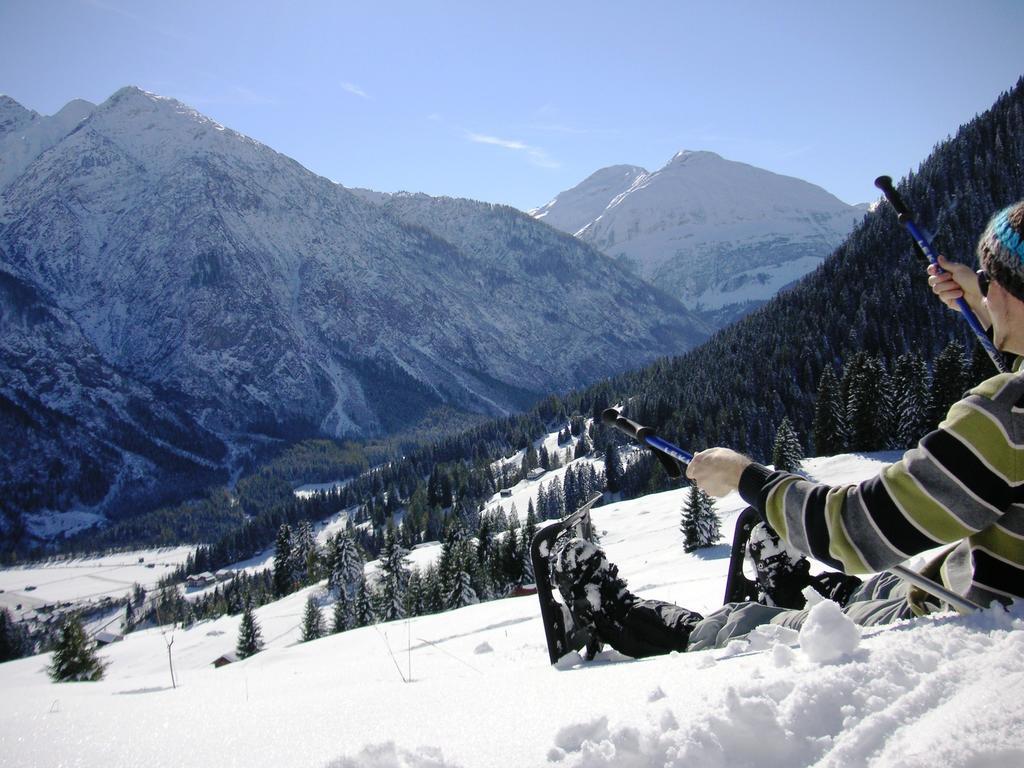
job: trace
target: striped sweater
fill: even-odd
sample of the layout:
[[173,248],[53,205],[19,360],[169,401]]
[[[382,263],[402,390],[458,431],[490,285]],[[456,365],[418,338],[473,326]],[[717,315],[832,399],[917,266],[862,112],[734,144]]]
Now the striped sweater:
[[899,461],[885,468],[878,476],[855,485],[834,487],[813,483],[790,473],[773,472],[755,463],[744,472],[739,490],[746,501],[760,510],[781,536],[795,548],[822,562],[850,573],[869,573],[887,569],[913,555],[949,543],[958,542],[944,559],[940,572],[944,586],[982,605],[1024,596],[1024,374],[999,374],[976,387],[951,408],[945,420]]

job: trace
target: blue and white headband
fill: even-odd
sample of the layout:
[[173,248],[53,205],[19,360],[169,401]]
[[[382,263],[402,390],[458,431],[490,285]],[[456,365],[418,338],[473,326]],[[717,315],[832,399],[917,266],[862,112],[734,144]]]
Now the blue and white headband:
[[1000,246],[1015,255],[1024,264],[1024,240],[1018,232],[1014,229],[1009,220],[1009,214],[1017,206],[1010,206],[999,212],[993,220],[991,226],[991,231],[998,241]]

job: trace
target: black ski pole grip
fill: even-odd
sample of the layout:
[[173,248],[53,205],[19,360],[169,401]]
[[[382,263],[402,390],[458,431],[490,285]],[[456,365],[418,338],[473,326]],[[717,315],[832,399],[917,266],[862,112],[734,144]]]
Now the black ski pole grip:
[[623,416],[618,408],[614,407],[606,408],[602,413],[602,421],[606,424],[616,428],[638,441],[643,442],[646,435],[652,432],[651,428],[643,426]]
[[911,219],[910,211],[895,188],[893,184],[892,178],[886,175],[875,178],[874,185],[881,190],[888,201],[892,206],[896,212],[900,223],[904,223]]
[[692,460],[692,455],[687,452],[657,436],[653,428],[641,425],[623,416],[619,407],[611,407],[604,410],[601,417],[604,423],[621,431],[652,450],[670,478],[676,479],[683,476],[683,467]]

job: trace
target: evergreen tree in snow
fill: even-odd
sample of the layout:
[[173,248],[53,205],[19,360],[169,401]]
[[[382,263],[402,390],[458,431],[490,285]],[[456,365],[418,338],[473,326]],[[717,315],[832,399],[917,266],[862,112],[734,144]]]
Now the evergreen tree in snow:
[[962,397],[970,385],[963,346],[955,339],[950,341],[935,360],[931,389],[930,428],[934,428],[944,419],[950,407]]
[[834,456],[846,450],[846,407],[841,398],[839,382],[830,366],[825,366],[818,381],[818,396],[814,403],[814,423],[812,427],[815,454],[819,456]]
[[76,616],[68,616],[65,620],[48,671],[49,675],[55,682],[76,681],[95,681],[102,678],[108,663],[99,659],[95,652],[94,643],[88,638],[80,621]]
[[24,631],[13,619],[9,609],[4,608],[0,610],[0,662],[7,661],[20,658],[29,653],[30,649],[27,635]]
[[533,539],[537,529],[537,520],[531,503],[528,509],[526,520],[522,532],[522,553],[523,583],[534,583],[535,579],[532,562],[531,553],[531,547]]
[[360,582],[357,590],[356,599],[355,619],[357,627],[361,627],[368,626],[375,623],[376,619],[373,608],[373,600],[365,580]]
[[427,599],[424,582],[419,569],[414,568],[410,573],[406,590],[403,599],[404,615],[411,617],[425,615],[427,612]]
[[512,588],[520,586],[524,579],[520,529],[518,517],[514,510],[510,515],[509,528],[502,544],[500,558],[505,583]]
[[242,617],[236,647],[237,656],[241,659],[247,658],[259,652],[263,647],[262,631],[256,619],[252,602],[247,602]]
[[611,495],[619,492],[621,488],[621,482],[624,470],[617,446],[610,440],[605,448],[605,471],[606,489]]
[[317,548],[314,534],[310,521],[306,520],[301,522],[293,533],[291,542],[290,563],[294,582],[301,585],[307,585],[316,581],[318,577],[318,571]]
[[136,619],[134,608],[131,600],[126,601],[125,614],[122,625],[125,633],[129,632],[133,629]]
[[357,589],[364,579],[364,563],[363,558],[355,542],[349,533],[345,531],[336,537],[336,552],[333,570],[333,580],[338,591],[346,591],[350,600],[354,599]]
[[448,595],[446,601],[446,607],[449,609],[455,609],[469,605],[477,604],[480,600],[472,586],[472,582],[470,574],[465,570],[460,568],[455,574],[451,591]]
[[380,582],[380,598],[377,615],[382,622],[405,618],[404,597],[410,574],[409,563],[406,557],[408,553],[395,538],[393,528],[389,526],[385,534],[385,541],[379,556]]
[[337,595],[340,586],[338,582],[337,573],[338,545],[338,535],[328,537],[324,546],[321,561],[321,566],[325,573],[327,581],[327,588],[332,594]]
[[899,424],[899,410],[900,396],[896,389],[895,377],[884,371],[878,384],[879,398],[878,415],[876,425],[876,448],[890,450],[897,447]]
[[437,563],[432,563],[423,570],[422,577],[422,589],[424,601],[423,615],[444,611],[444,595]]
[[683,510],[680,528],[684,535],[684,551],[689,552],[702,548],[713,546],[721,537],[720,522],[712,499],[695,485],[690,488]]
[[550,519],[559,519],[565,516],[566,512],[566,501],[564,493],[564,485],[562,480],[556,476],[550,481],[547,500]]
[[897,408],[897,420],[895,448],[906,449],[914,446],[934,425],[930,424],[928,410],[930,394],[927,369],[923,361],[919,356],[908,353],[898,358],[894,366],[893,379],[893,390],[896,396]]
[[777,430],[772,455],[772,462],[776,470],[790,472],[800,472],[803,459],[803,451],[795,431],[788,418],[784,417]]
[[318,639],[324,635],[324,631],[323,620],[321,612],[314,597],[310,595],[306,602],[301,631],[301,642],[307,642],[313,640]]
[[587,430],[583,429],[580,439],[577,442],[573,454],[573,459],[579,459],[584,458],[592,453],[594,449],[593,442]]
[[332,617],[331,632],[335,634],[346,631],[352,628],[354,624],[354,619],[352,602],[344,590],[340,590],[332,611]]
[[846,392],[847,422],[849,434],[848,449],[852,451],[871,451],[879,448],[878,435],[885,429],[880,429],[881,382],[884,370],[879,360],[863,352],[858,352],[844,372],[842,388]]
[[279,598],[290,594],[294,588],[294,580],[291,562],[291,528],[286,524],[282,524],[278,530],[275,546],[275,554],[273,568],[275,593]]

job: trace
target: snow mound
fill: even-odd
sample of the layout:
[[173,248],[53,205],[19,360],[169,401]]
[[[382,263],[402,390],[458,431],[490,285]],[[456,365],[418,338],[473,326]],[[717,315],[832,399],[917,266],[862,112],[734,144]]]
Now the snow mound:
[[860,642],[862,629],[843,613],[838,604],[830,600],[823,600],[811,608],[807,619],[800,631],[799,638],[802,651],[809,660],[819,663],[829,663],[848,657],[856,650]]
[[[603,718],[561,729],[547,758],[558,765],[577,768],[698,765],[705,768],[751,765],[767,768],[812,765],[833,768],[852,765],[957,766],[1024,765],[1024,744],[1016,699],[1024,682],[1024,611],[1017,606],[1012,614],[997,608],[972,617],[937,617],[887,627],[866,640],[864,649],[843,665],[816,666],[780,645],[773,650],[775,668],[760,664],[753,675],[699,701],[692,701],[684,682],[694,669],[680,670],[679,689],[667,687],[668,696],[648,702],[647,726],[638,727],[635,718],[620,725]],[[814,619],[829,647],[850,641],[826,603],[821,603]],[[717,666],[744,661],[730,658]]]
[[437,748],[423,747],[414,752],[398,749],[393,741],[377,745],[367,746],[354,758],[347,757],[328,764],[327,768],[459,768],[457,764],[445,761],[442,751]]

